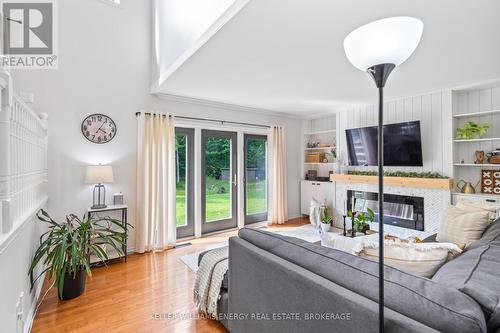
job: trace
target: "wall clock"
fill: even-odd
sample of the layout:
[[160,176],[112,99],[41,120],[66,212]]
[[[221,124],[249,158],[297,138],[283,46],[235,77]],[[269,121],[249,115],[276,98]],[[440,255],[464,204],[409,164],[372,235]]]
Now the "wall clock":
[[109,117],[105,115],[101,114],[92,114],[85,118],[82,123],[81,128],[82,133],[86,139],[87,139],[91,142],[98,144],[102,144],[106,143],[110,141],[116,136],[117,130],[115,122]]

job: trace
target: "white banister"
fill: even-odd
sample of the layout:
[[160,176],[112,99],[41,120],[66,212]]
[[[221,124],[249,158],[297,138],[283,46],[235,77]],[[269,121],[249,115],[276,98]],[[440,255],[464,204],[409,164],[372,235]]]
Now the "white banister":
[[23,223],[25,219],[30,218],[47,199],[47,123],[45,119],[41,119],[33,110],[16,95],[12,93],[12,87],[9,73],[0,72],[1,105],[0,114],[0,223],[0,242],[3,234],[9,233],[15,227]]

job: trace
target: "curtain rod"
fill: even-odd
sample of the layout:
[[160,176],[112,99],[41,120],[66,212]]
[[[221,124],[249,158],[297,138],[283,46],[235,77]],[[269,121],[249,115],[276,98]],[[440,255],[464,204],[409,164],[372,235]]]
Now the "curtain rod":
[[[259,124],[242,122],[230,121],[221,120],[204,118],[193,117],[183,116],[173,116],[176,118],[190,120],[203,121],[220,123],[222,125],[227,124],[231,124],[249,126],[263,128],[272,128],[270,127],[272,126]],[[136,112],[136,116],[140,115],[143,112]],[[149,112],[144,112],[145,115],[151,115],[151,113]]]

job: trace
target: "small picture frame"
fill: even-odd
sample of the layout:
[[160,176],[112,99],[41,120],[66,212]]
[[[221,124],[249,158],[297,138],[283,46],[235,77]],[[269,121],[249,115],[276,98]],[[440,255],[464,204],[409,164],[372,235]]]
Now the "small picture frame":
[[123,193],[119,192],[120,193],[115,193],[113,196],[113,204],[116,205],[123,205],[124,203],[124,198]]

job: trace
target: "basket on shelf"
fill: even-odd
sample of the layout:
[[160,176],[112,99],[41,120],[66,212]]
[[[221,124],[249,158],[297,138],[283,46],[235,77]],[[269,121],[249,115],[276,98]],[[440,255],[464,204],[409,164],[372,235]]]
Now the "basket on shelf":
[[306,163],[323,163],[323,161],[325,158],[325,153],[319,152],[308,152],[306,155]]

